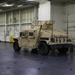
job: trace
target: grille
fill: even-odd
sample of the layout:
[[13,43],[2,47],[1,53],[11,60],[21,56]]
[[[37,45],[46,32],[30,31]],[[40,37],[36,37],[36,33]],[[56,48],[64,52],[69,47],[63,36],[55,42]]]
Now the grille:
[[67,42],[67,38],[63,37],[64,38],[57,37],[56,40],[56,42],[60,42],[59,43],[63,42]]

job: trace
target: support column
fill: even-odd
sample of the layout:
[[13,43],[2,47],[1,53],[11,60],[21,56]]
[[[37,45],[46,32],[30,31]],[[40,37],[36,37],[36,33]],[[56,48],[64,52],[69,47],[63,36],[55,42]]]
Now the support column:
[[21,30],[21,18],[20,9],[19,11],[19,34]]
[[7,28],[6,24],[7,26],[6,21],[6,11],[5,14],[5,34],[4,37],[6,42],[6,36],[7,32]]

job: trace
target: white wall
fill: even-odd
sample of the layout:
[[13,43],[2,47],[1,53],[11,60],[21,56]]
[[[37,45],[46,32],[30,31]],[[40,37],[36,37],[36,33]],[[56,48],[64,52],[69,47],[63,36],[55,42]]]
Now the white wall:
[[54,4],[51,5],[50,1],[46,1],[45,3],[41,4],[40,5],[38,9],[38,20],[54,20],[54,26],[53,24],[54,29],[64,30],[65,26],[63,20],[64,22],[64,16],[63,11],[64,13],[64,9],[63,5],[52,5]]
[[51,9],[51,5],[49,1],[47,1],[47,2],[39,5],[38,12],[38,19],[39,21],[44,20],[50,20]]
[[51,19],[55,21],[54,26],[53,24],[54,29],[63,30],[63,31],[67,31],[67,19],[68,21],[68,27],[70,27],[68,30],[70,36],[73,40],[74,42],[75,40],[75,27],[72,26],[75,26],[75,4],[69,4],[67,5],[52,5],[51,8]]
[[19,32],[24,29],[30,29],[31,27],[32,21],[34,21],[34,19],[37,20],[37,12],[38,10],[36,6],[32,7],[34,6],[26,8],[25,8],[17,10],[12,10],[8,12],[0,13],[0,40],[3,41],[10,41],[10,37],[12,36],[17,37],[19,36]]
[[0,39],[1,41],[5,41],[5,35],[4,37],[5,33],[5,28],[6,27],[2,26],[0,28]]
[[[65,28],[66,28],[66,25],[67,25],[67,20],[68,20],[68,27],[70,28],[68,30],[69,30],[69,34],[70,34],[72,39],[74,39],[75,42],[75,27],[72,26],[75,26],[75,4],[69,4],[69,5],[66,5],[64,6],[64,16],[65,16],[64,23],[65,24]],[[69,18],[67,19],[67,17]],[[66,29],[65,29],[66,30]]]
[[62,5],[52,5],[51,8],[51,18],[54,22],[53,27],[55,28],[53,29],[64,30],[64,21],[63,23],[64,18],[63,14],[64,8]]

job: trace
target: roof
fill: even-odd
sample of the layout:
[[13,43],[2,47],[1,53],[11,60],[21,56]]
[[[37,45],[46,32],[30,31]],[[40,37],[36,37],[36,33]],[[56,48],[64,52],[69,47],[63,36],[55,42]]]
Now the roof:
[[29,6],[33,5],[33,6],[38,4],[38,2],[25,0],[0,0],[0,12],[6,11],[11,9],[18,8],[16,9]]

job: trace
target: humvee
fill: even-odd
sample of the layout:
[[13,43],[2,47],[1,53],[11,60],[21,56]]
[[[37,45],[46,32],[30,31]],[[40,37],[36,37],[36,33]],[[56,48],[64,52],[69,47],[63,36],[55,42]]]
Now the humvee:
[[31,48],[33,50],[37,50],[39,54],[43,55],[47,55],[51,49],[51,53],[52,51],[53,53],[56,48],[59,52],[60,53],[66,53],[68,50],[73,51],[73,47],[72,40],[68,37],[70,36],[65,33],[65,32],[52,29],[53,21],[41,21],[40,24],[36,25],[32,26],[34,25],[32,25],[31,29],[27,30],[23,30],[20,32],[20,36],[18,38],[14,38],[14,40],[13,47],[15,51],[21,51],[19,50],[23,47],[24,48]]

